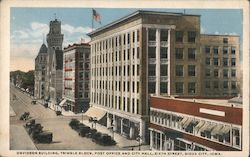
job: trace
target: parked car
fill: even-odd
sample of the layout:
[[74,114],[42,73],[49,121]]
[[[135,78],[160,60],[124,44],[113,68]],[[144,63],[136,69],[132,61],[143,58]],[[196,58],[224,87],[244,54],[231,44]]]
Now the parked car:
[[37,134],[34,140],[39,143],[51,143],[53,138],[53,134],[50,132],[41,132]]
[[36,100],[32,100],[31,102],[32,104],[36,104]]
[[88,132],[87,137],[93,138],[94,136],[97,132],[97,130],[95,129],[90,129],[89,134]]
[[71,119],[70,123],[69,124],[71,128],[77,130],[78,128],[79,123],[80,125],[80,121],[76,119]]
[[78,131],[79,136],[85,137],[90,131],[90,127],[82,125],[83,126],[79,126]]
[[56,114],[57,116],[62,114],[61,111],[56,111]]
[[27,120],[29,118],[30,114],[29,112],[25,112],[20,116],[20,120]]

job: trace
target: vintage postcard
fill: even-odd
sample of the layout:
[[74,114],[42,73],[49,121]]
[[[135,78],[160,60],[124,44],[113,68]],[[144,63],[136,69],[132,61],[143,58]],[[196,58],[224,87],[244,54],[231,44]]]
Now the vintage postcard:
[[1,1],[1,55],[0,59],[1,69],[1,106],[1,137],[0,156],[150,156],[168,156],[172,157],[189,156],[240,156],[244,157],[249,155],[249,1],[242,1],[154,1],[67,1],[22,1]]

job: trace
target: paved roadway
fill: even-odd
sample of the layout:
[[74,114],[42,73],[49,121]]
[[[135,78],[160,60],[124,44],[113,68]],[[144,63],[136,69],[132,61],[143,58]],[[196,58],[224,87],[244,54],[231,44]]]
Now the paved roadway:
[[[19,117],[25,112],[29,112],[32,118],[36,119],[36,123],[40,123],[44,127],[43,130],[53,132],[53,142],[49,144],[39,144],[35,143],[36,148],[39,150],[122,150],[117,146],[102,146],[95,143],[90,139],[84,137],[80,137],[77,132],[71,129],[68,124],[72,118],[76,118],[81,119],[79,116],[75,117],[56,116],[55,112],[48,108],[44,108],[41,104],[34,104],[36,105],[31,104],[31,98],[27,94],[23,93],[16,88],[12,84],[10,87],[10,104],[14,111],[16,115],[12,115],[10,118],[10,144],[12,150],[17,150],[24,147],[20,147],[20,140],[15,138],[22,138],[23,143],[30,143],[30,141],[27,137],[23,131],[23,126],[25,122],[19,120]],[[34,149],[31,143],[31,146],[24,149]],[[88,117],[83,117],[86,118]]]

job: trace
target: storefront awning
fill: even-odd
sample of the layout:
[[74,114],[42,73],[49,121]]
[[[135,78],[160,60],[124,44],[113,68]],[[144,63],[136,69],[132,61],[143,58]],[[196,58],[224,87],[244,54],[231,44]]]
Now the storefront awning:
[[230,131],[230,127],[226,125],[220,130],[219,131],[220,136],[221,135],[226,134]]
[[215,135],[220,133],[219,132],[223,127],[223,125],[216,125],[213,129],[211,133],[211,135]]
[[184,124],[188,119],[188,117],[184,117],[181,121],[180,124],[183,125],[184,125]]
[[66,99],[62,100],[59,105],[60,106],[65,106]]
[[200,128],[200,132],[202,132],[210,125],[212,125],[210,123],[206,123]]
[[198,130],[205,124],[205,121],[200,121],[195,127],[195,128],[193,129]]
[[204,132],[205,131],[211,132],[212,130],[212,129],[217,125],[213,123],[209,125],[205,128]]
[[91,107],[83,114],[89,117],[96,118],[97,121],[98,119],[98,121],[103,117],[104,117],[106,113],[107,112],[99,108],[93,107]]
[[188,118],[184,124],[183,123],[183,128],[187,128],[187,126],[194,120],[192,118]]

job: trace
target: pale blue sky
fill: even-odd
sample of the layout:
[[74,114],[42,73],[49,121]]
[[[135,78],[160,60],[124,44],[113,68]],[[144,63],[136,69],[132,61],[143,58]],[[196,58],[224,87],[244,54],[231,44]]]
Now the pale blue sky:
[[[18,59],[23,60],[29,60],[30,64],[36,56],[43,41],[43,33],[45,37],[48,32],[48,27],[49,21],[54,20],[55,16],[53,15],[56,13],[56,18],[62,22],[62,32],[64,35],[64,41],[63,45],[66,46],[73,43],[79,43],[81,38],[84,38],[86,42],[90,39],[85,35],[91,31],[92,12],[92,8],[22,8],[11,8],[11,17],[10,22],[11,26],[10,30],[11,36],[11,70],[17,70],[18,66],[13,65],[18,63]],[[241,42],[242,40],[242,20],[243,22],[242,10],[238,9],[185,9],[186,14],[194,14],[201,15],[201,29],[202,33],[211,34],[236,34],[241,36]],[[98,28],[129,14],[139,9],[142,10],[152,10],[183,13],[184,9],[154,9],[146,8],[148,9],[137,8],[131,9],[101,8],[96,8],[96,10],[101,16],[101,25],[95,22],[95,28]],[[33,65],[27,68],[34,69]],[[20,69],[26,71],[29,69]]]

